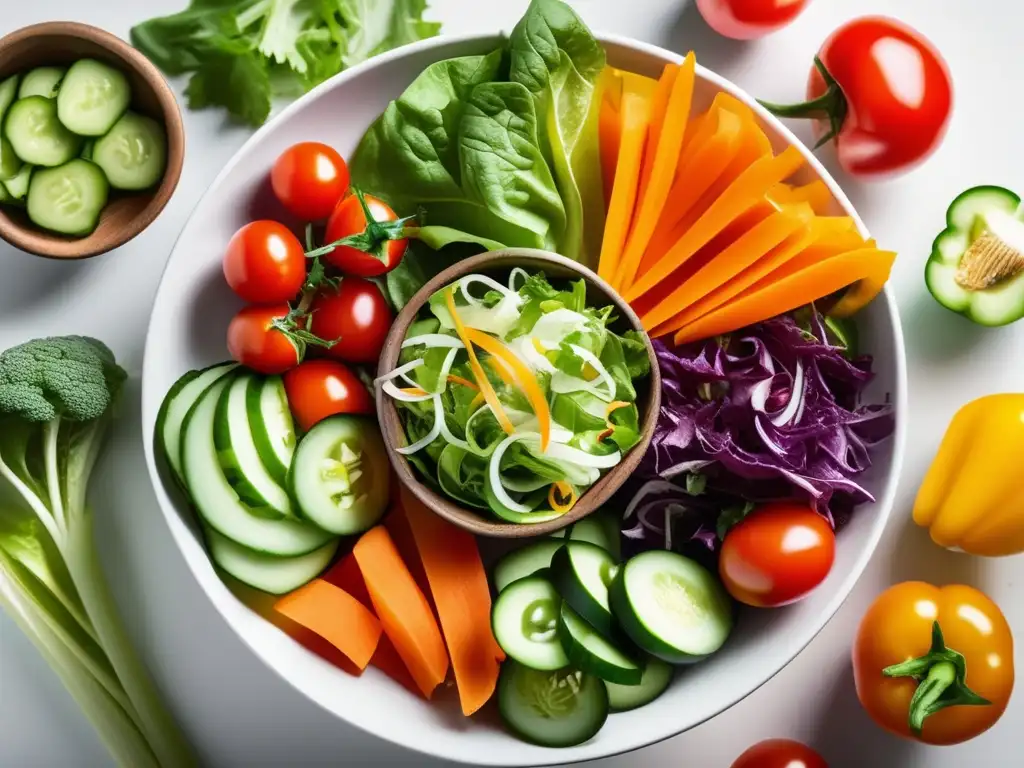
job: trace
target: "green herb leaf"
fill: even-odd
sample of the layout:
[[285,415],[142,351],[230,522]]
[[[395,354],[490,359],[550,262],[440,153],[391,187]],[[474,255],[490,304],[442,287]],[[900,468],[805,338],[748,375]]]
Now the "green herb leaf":
[[716,531],[719,539],[723,540],[730,529],[741,521],[752,512],[755,506],[753,503],[748,501],[744,503],[731,506],[724,508],[719,514],[716,525]]
[[266,120],[271,110],[271,94],[269,74],[265,61],[252,53],[239,56],[213,56],[204,61],[190,78],[185,94],[189,108],[198,110],[214,106],[226,107],[231,116],[250,125],[259,126]]

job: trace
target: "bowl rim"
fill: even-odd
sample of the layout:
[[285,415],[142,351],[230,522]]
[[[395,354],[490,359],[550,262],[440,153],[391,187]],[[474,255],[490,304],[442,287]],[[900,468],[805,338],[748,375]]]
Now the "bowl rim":
[[[502,758],[501,751],[473,755],[472,762],[465,754],[449,755],[431,749],[431,743],[402,740],[394,731],[379,732],[337,714],[319,698],[294,681],[264,655],[237,620],[222,608],[222,603],[240,603],[205,560],[200,561],[188,552],[194,533],[185,524],[162,479],[153,445],[156,414],[164,393],[154,394],[150,370],[156,347],[152,321],[147,331],[142,380],[143,449],[152,486],[166,523],[185,562],[207,598],[236,635],[270,671],[326,713],[367,734],[413,752],[466,765],[519,766],[556,766],[621,755],[665,741],[712,719],[749,696],[783,670],[819,634],[849,596],[874,553],[891,516],[904,459],[907,433],[907,377],[905,345],[897,305],[889,284],[876,299],[884,301],[891,320],[893,352],[896,367],[892,394],[895,416],[892,457],[884,484],[884,492],[877,500],[876,516],[863,548],[820,617],[802,632],[771,673],[741,696],[683,728],[671,727],[658,736],[630,737],[610,749],[581,754],[567,750],[536,750],[528,762],[511,762]],[[330,91],[369,70],[401,58],[437,48],[504,43],[507,35],[500,33],[469,33],[429,38],[380,54],[321,84],[282,110],[245,141],[200,197],[178,235],[171,251],[172,256],[194,215],[222,183],[271,130]],[[823,164],[785,125],[738,85],[698,63],[695,74],[748,105],[760,119],[799,151],[864,237],[869,232],[850,200]],[[669,63],[682,63],[683,56],[660,46],[602,30],[591,30],[599,43]],[[154,303],[158,302],[172,258],[167,257]]]
[[[645,332],[643,338],[651,370],[647,378],[646,409],[642,415],[640,441],[629,450],[619,463],[583,492],[573,508],[554,520],[529,525],[495,521],[436,491],[421,481],[406,457],[397,451],[397,443],[404,435],[394,399],[386,396],[381,387],[375,387],[375,400],[386,452],[400,482],[435,514],[475,535],[498,538],[519,538],[550,535],[592,514],[616,492],[637,468],[653,437],[661,402],[661,379],[654,346]],[[614,289],[587,266],[556,253],[545,250],[513,247],[478,254],[460,261],[443,270],[421,287],[397,315],[387,335],[379,362],[378,376],[387,375],[397,364],[406,332],[421,310],[436,292],[473,272],[511,269],[526,264],[547,263],[575,274],[608,296],[610,302],[633,330],[643,331],[641,321],[634,311]]]
[[145,207],[122,230],[121,235],[87,247],[81,246],[92,238],[92,233],[80,238],[58,239],[36,228],[21,226],[0,209],[0,238],[16,248],[35,256],[66,261],[88,259],[108,252],[132,240],[152,224],[167,205],[178,185],[184,164],[185,136],[182,115],[173,91],[160,71],[145,55],[128,43],[105,29],[78,21],[47,21],[22,27],[0,37],[0,54],[12,45],[31,38],[44,35],[85,40],[108,51],[141,77],[152,91],[159,106],[167,140],[166,168],[158,186],[148,193],[151,197]]

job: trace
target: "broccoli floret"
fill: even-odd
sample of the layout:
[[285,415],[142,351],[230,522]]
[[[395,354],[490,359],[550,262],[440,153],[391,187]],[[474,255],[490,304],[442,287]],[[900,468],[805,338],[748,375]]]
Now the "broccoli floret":
[[0,414],[7,414],[34,422],[50,421],[59,416],[72,421],[89,421],[102,417],[112,404],[126,376],[108,347],[96,339],[80,336],[65,336],[33,340],[0,353]]

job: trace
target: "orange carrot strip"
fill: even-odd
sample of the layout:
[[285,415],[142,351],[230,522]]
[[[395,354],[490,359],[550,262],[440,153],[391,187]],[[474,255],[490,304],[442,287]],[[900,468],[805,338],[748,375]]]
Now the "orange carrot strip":
[[499,377],[507,387],[515,387],[515,382],[514,375],[500,359],[494,357],[486,358],[486,363]]
[[642,178],[638,211],[616,271],[612,287],[620,288],[632,282],[667,202],[679,163],[683,142],[688,123],[695,78],[695,57],[691,51],[671,79],[663,76],[663,80],[670,80],[671,90],[666,97],[659,123],[654,124],[647,147],[648,161],[645,161],[644,171],[649,178]]
[[677,77],[680,72],[680,66],[673,63],[666,63],[652,95],[650,123],[641,171],[638,193],[638,204],[642,201],[645,195],[648,184],[655,166],[657,151],[661,136],[669,109],[669,102]]
[[422,396],[430,394],[420,387],[406,387],[404,388],[399,388],[399,391],[412,396]]
[[769,191],[768,196],[774,201],[781,203],[797,203],[804,202],[809,203],[816,214],[825,216],[833,206],[833,196],[827,185],[822,180],[818,179],[807,184],[796,187],[783,183],[778,184]]
[[427,599],[416,584],[408,568],[401,558],[386,528],[379,525],[362,535],[354,547],[353,552],[381,625],[425,697],[430,698],[437,686],[443,682],[447,673],[449,661],[441,634]]
[[460,376],[452,374],[448,374],[447,379],[449,382],[459,384],[474,390],[479,391],[479,387],[474,383]]
[[411,531],[428,580],[451,661],[463,713],[467,717],[479,710],[491,697],[496,687],[501,658],[496,652],[497,644],[491,629],[491,597],[486,575],[475,536],[447,522],[424,507],[415,496],[403,488],[401,511]]
[[377,647],[381,636],[381,624],[375,616],[347,592],[322,579],[315,579],[279,600],[273,605],[276,611],[318,635],[340,651],[361,670],[367,666]]
[[631,225],[637,198],[643,154],[648,133],[651,110],[651,95],[655,81],[632,73],[622,73],[623,87],[620,110],[620,143],[611,196],[606,219],[598,268],[599,276],[611,281],[618,266],[618,262]]
[[769,187],[792,174],[804,161],[803,156],[795,146],[791,146],[775,157],[759,159],[738,177],[695,223],[664,257],[626,291],[624,298],[628,301],[634,300],[666,278],[734,219],[757,204]]
[[606,67],[601,78],[601,100],[598,119],[599,129],[599,150],[602,174],[604,200],[607,208],[610,203],[621,140],[621,121],[620,108],[622,89],[622,81],[620,73],[611,67]]
[[677,345],[733,331],[746,326],[795,309],[864,279],[885,282],[897,254],[872,248],[848,252],[824,260],[779,280],[768,277],[761,288],[752,288],[723,307],[708,314],[678,331],[673,339]]

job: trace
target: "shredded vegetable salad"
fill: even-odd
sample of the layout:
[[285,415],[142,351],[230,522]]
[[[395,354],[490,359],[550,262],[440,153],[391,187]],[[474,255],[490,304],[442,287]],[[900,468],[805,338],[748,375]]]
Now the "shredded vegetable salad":
[[469,274],[432,296],[422,318],[410,327],[397,368],[375,381],[398,404],[409,442],[400,450],[427,480],[453,499],[478,509],[488,509],[505,521],[528,524],[548,521],[568,512],[584,492],[641,440],[634,380],[649,373],[649,361],[642,336],[633,330],[620,335],[609,329],[615,319],[612,307],[587,307],[585,282],[580,280],[557,290],[541,273],[531,275],[517,267],[504,284],[484,274]]

